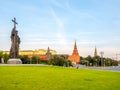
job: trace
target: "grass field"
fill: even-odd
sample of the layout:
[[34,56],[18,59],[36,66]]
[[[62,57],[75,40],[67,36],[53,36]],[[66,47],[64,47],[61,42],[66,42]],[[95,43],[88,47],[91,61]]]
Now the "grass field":
[[61,67],[47,66],[0,66],[0,90],[120,90],[120,72],[103,71],[97,70],[82,69],[68,68]]

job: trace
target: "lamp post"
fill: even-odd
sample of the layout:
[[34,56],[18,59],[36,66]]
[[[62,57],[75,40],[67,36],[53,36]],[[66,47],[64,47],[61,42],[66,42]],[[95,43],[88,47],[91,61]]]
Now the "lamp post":
[[103,56],[104,52],[101,51],[100,53],[101,55],[101,67],[103,65],[104,61],[103,60]]
[[95,59],[96,63],[96,66],[98,66],[97,59]]

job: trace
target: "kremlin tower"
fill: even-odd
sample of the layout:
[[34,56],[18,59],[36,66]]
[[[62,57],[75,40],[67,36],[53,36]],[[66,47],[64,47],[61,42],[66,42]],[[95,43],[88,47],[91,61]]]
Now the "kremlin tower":
[[72,62],[76,64],[80,62],[80,58],[77,48],[76,42],[75,40],[74,49],[72,55],[70,55],[68,59],[72,61]]
[[51,51],[50,53],[50,48],[48,47],[46,54],[46,60],[49,60],[52,56]]

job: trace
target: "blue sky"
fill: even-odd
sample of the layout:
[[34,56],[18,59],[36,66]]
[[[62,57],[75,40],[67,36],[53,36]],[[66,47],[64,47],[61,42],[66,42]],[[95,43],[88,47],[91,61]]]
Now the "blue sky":
[[82,56],[86,56],[90,55],[93,56],[95,46],[96,46],[98,50],[98,55],[100,51],[103,51],[105,57],[109,57],[113,58],[114,57],[116,53],[120,53],[120,4],[120,0],[0,0],[0,50],[9,50],[11,45],[10,38],[11,31],[13,27],[13,24],[11,20],[15,17],[16,17],[18,23],[17,28],[21,41],[20,48],[23,50],[45,49],[49,46],[51,49],[55,50],[59,53],[68,54],[72,54],[74,43],[75,39],[76,40],[78,48],[79,54]]

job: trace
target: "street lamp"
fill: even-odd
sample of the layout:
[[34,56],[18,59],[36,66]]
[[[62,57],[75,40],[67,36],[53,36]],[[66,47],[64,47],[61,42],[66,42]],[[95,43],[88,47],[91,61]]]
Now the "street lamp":
[[95,59],[96,63],[96,66],[98,66],[97,59]]

